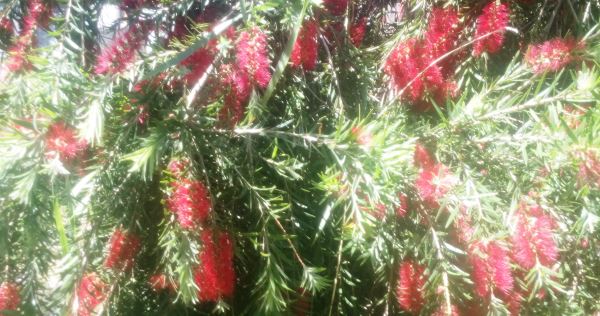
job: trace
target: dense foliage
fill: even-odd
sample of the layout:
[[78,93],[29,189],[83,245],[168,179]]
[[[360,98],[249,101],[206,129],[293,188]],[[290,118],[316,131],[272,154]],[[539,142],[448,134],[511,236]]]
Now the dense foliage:
[[322,0],[123,0],[117,3],[99,0],[2,0],[0,7],[0,270],[0,315],[185,315],[189,314],[398,315],[589,315],[600,311],[600,114],[599,103],[600,3],[587,0],[446,0]]

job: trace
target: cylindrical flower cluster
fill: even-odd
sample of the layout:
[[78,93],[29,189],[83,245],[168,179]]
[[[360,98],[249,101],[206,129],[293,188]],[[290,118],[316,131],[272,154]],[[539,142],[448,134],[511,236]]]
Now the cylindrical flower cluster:
[[134,261],[141,247],[141,241],[139,237],[131,233],[123,231],[120,229],[116,229],[113,233],[109,242],[108,250],[104,265],[107,268],[119,271],[125,271],[129,270],[133,267]]
[[215,301],[233,295],[236,277],[233,262],[234,252],[233,247],[233,243],[228,233],[224,232],[217,232],[205,227],[201,235],[202,245],[202,249],[199,255],[200,264],[196,269],[194,275],[195,282],[199,289],[198,295],[199,301]]
[[63,122],[56,122],[49,126],[45,139],[46,144],[45,149],[45,154],[48,159],[53,159],[58,158],[65,162],[68,162],[80,157],[87,147],[87,143],[84,139],[79,139],[74,129]]
[[302,66],[304,70],[309,71],[314,70],[315,68],[318,56],[318,23],[312,19],[304,22],[303,26],[297,38],[290,56],[291,65],[296,68]]
[[95,315],[96,308],[106,300],[106,292],[108,287],[100,278],[96,273],[86,273],[81,280],[77,292],[77,299],[78,303],[76,306],[76,316],[88,316]]
[[555,38],[548,41],[535,45],[529,45],[528,49],[525,55],[525,60],[533,72],[537,74],[548,72],[555,72],[561,70],[575,60],[574,51],[580,44],[574,38]]
[[554,228],[557,224],[549,215],[544,213],[540,206],[536,205],[530,206],[522,205],[516,215],[516,223],[514,232],[512,236],[512,241],[514,249],[513,254],[515,261],[523,268],[528,270],[534,267],[537,262],[547,267],[551,267],[558,259],[558,249],[554,237]]
[[[4,281],[0,286],[0,311],[11,311],[16,312],[19,306],[20,302],[20,296],[19,289],[16,284],[10,282]],[[4,314],[0,312],[0,315],[4,315]]]
[[494,53],[500,50],[504,41],[504,37],[505,29],[510,21],[510,9],[506,3],[500,3],[494,0],[485,6],[481,15],[477,19],[476,24],[475,41],[473,49],[473,54],[477,56],[481,55],[483,52]]
[[399,306],[404,310],[413,313],[418,314],[425,304],[423,292],[424,290],[424,285],[426,281],[424,274],[425,267],[416,263],[411,260],[405,260],[400,265],[398,273],[398,281],[396,289],[396,293]]
[[131,25],[125,32],[121,34],[114,40],[112,44],[103,49],[100,55],[98,56],[94,70],[97,75],[106,74],[112,75],[121,73],[127,69],[134,60],[138,51],[144,43],[148,29],[148,25],[143,22],[138,22]]

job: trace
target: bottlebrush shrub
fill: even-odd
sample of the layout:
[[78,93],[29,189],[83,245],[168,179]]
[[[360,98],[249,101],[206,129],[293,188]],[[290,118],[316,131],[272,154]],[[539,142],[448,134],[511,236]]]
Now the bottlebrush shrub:
[[[310,0],[52,1],[16,0],[1,8],[14,33],[0,32],[0,79],[0,281],[18,286],[18,313],[26,315],[191,315],[198,314],[417,315],[593,315],[598,312],[600,176],[600,73],[597,55],[600,44],[600,6],[592,0],[548,1],[314,1]],[[7,66],[13,55],[22,57],[24,67],[12,72]]]

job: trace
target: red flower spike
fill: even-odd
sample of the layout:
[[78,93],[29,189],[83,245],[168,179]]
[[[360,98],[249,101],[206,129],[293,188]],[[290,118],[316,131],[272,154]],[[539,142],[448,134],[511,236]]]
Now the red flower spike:
[[14,29],[11,21],[9,18],[3,17],[5,18],[0,19],[0,31],[8,34],[11,35],[14,33]]
[[75,130],[62,122],[57,122],[49,126],[46,136],[46,143],[45,154],[48,159],[58,158],[66,162],[72,161],[74,159],[81,156],[87,147],[87,142],[78,138],[76,135]]
[[493,292],[499,295],[508,295],[513,288],[513,279],[510,268],[509,257],[506,250],[496,241],[483,242],[481,241],[475,241],[469,248],[469,260],[473,268],[472,275],[475,286],[475,291],[482,299],[489,299],[490,294]]
[[366,33],[366,20],[363,16],[363,18],[359,19],[359,21],[354,24],[350,26],[350,30],[349,33],[352,44],[356,47],[360,47]]
[[532,269],[538,261],[544,266],[551,267],[558,259],[558,250],[554,238],[554,228],[556,225],[553,219],[547,215],[542,213],[541,208],[532,205],[533,211],[520,209],[516,215],[517,217],[515,230],[512,236],[513,248],[513,255],[515,260],[523,269]]
[[[4,281],[0,286],[0,311],[16,311],[20,304],[20,296],[19,289],[16,284],[9,282]],[[4,314],[0,312],[0,315],[4,315]]]
[[578,43],[572,38],[555,38],[537,45],[530,45],[525,55],[525,60],[533,72],[537,74],[548,72],[555,72],[564,68],[574,60],[573,51],[578,47]]
[[232,128],[243,119],[247,102],[250,98],[252,91],[252,84],[248,75],[244,72],[237,69],[230,65],[224,65],[221,70],[221,74],[223,78],[222,84],[230,89],[224,97],[224,104],[219,114],[219,120],[222,122],[227,122]]
[[126,70],[135,59],[137,51],[141,48],[144,43],[148,29],[147,25],[143,23],[135,23],[127,30],[118,36],[111,45],[104,48],[99,56],[98,56],[94,70],[95,74],[99,75],[106,74],[111,75],[118,74]]
[[348,0],[324,0],[323,2],[325,7],[329,13],[335,16],[340,16],[344,14],[345,13],[348,6]]
[[104,263],[104,267],[118,271],[128,271],[133,267],[134,261],[141,247],[141,241],[139,237],[130,233],[117,229],[113,233],[110,240],[107,255]]
[[35,34],[35,32],[46,8],[44,4],[41,0],[29,0],[27,15],[24,17],[23,24],[19,37],[14,44],[9,50],[9,57],[6,64],[7,68],[12,72],[16,72],[21,70],[25,70],[31,67],[31,66],[25,55],[27,51],[32,44]]
[[[195,269],[194,278],[195,282],[199,289],[197,298],[201,301],[216,301],[224,297],[230,297],[233,293],[235,286],[235,272],[233,266],[233,244],[228,234],[226,233],[213,234],[211,230],[207,229],[202,232],[201,237],[203,247],[199,255],[200,265]],[[219,245],[214,245],[216,240]]]
[[408,212],[409,208],[409,201],[408,196],[402,193],[398,193],[399,202],[400,202],[398,206],[395,208],[396,214],[399,218],[405,217]]
[[417,143],[415,146],[414,159],[414,163],[416,167],[426,169],[430,168],[434,166],[435,162],[434,158],[430,155],[429,151],[421,144]]
[[95,309],[105,300],[108,287],[95,273],[88,273],[82,277],[77,291],[78,303],[76,314],[78,316],[88,316],[95,315]]
[[[456,44],[462,28],[457,11],[450,8],[445,9],[439,8],[434,8],[429,19],[427,31],[425,33],[424,40],[425,51],[427,56],[425,66],[433,62],[437,59],[456,48]],[[458,62],[457,53],[447,56],[437,62],[438,67],[431,67],[440,72],[434,76],[438,77],[433,82],[442,82],[446,80],[445,78],[453,74],[456,62]]]
[[183,80],[189,85],[193,85],[204,75],[206,71],[212,63],[214,59],[213,48],[216,47],[216,41],[213,40],[207,44],[207,47],[200,48],[191,55],[182,61],[180,64],[188,68],[189,72],[183,76]]
[[173,191],[168,199],[167,204],[169,210],[176,214],[180,226],[185,229],[192,229],[198,224],[204,222],[209,215],[212,207],[212,205],[208,191],[202,182],[186,179],[182,179],[172,183]]
[[236,62],[239,70],[243,71],[248,76],[249,80],[264,89],[268,84],[271,78],[270,67],[270,60],[268,54],[267,35],[257,28],[253,28],[248,31],[241,32],[236,45]]
[[424,272],[425,268],[422,266],[410,260],[401,262],[399,270],[398,282],[396,290],[397,298],[400,307],[405,310],[412,313],[419,313],[423,306],[424,306],[423,289],[425,283]]
[[290,58],[290,62],[294,68],[298,68],[302,66],[304,70],[310,71],[315,69],[318,56],[318,24],[315,20],[310,20],[305,22],[294,45]]
[[423,97],[424,87],[424,83],[423,76],[419,76],[422,66],[420,58],[421,54],[421,43],[415,39],[410,39],[401,43],[392,50],[386,61],[384,69],[387,75],[391,77],[393,85],[397,91],[404,89],[402,96],[408,96],[411,101],[417,101]]
[[473,237],[475,230],[472,225],[472,221],[468,213],[466,208],[461,208],[454,222],[454,226],[457,238],[459,243],[463,245],[468,245],[471,241]]
[[420,197],[425,207],[431,209],[439,208],[439,200],[443,198],[450,189],[457,183],[457,179],[448,169],[444,164],[437,164],[435,165],[421,170],[421,171],[415,183],[415,186]]
[[506,3],[496,4],[498,3],[494,0],[485,6],[482,13],[476,20],[476,26],[475,39],[479,39],[474,43],[473,54],[477,56],[481,55],[483,52],[494,53],[500,50],[504,41],[505,28],[507,27],[510,20],[510,9]]

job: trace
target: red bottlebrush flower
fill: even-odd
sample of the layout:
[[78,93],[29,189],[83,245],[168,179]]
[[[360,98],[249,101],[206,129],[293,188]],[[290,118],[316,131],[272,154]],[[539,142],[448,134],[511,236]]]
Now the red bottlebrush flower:
[[221,71],[223,78],[222,84],[230,89],[224,97],[224,104],[219,114],[219,120],[222,122],[228,122],[230,126],[234,126],[241,121],[244,116],[245,108],[252,92],[252,85],[250,79],[246,73],[235,68],[230,65],[225,65]]
[[139,237],[133,234],[116,229],[113,233],[109,242],[108,250],[104,265],[107,268],[122,271],[130,270],[133,266],[135,257],[136,257],[141,247],[141,241]]
[[267,35],[257,28],[250,29],[252,30],[241,32],[236,45],[236,62],[239,69],[246,73],[249,79],[260,87],[265,88],[268,84],[271,78],[270,67],[270,62],[267,49],[268,50]]
[[422,97],[424,90],[423,76],[418,77],[422,68],[420,58],[421,48],[420,43],[415,39],[410,39],[405,42],[403,42],[393,49],[386,61],[385,67],[384,69],[387,75],[391,77],[394,87],[398,90],[404,89],[403,94],[407,94],[412,101],[416,101]]
[[415,150],[413,159],[414,161],[415,166],[419,168],[426,169],[430,168],[434,166],[435,162],[434,158],[430,155],[429,151],[423,145],[419,143],[418,142],[415,146]]
[[[538,206],[533,206],[533,212],[530,207],[529,212],[522,209],[516,214],[516,226],[512,238],[514,248],[513,253],[515,261],[525,269],[532,269],[538,260],[541,264],[549,267],[555,263],[558,259],[558,250],[554,238],[554,228],[556,224],[552,218],[545,214]],[[523,205],[521,208],[527,207]]]
[[348,0],[324,0],[323,2],[325,7],[330,14],[337,16],[343,15],[345,13],[348,6]]
[[445,304],[439,307],[431,316],[460,316],[460,313],[458,309],[455,305],[451,305],[449,309],[448,308]]
[[473,268],[472,275],[475,286],[476,293],[483,299],[488,299],[490,294],[497,290],[499,295],[508,295],[513,288],[513,279],[509,261],[509,257],[506,250],[502,247],[498,241],[492,241],[486,242],[479,241],[472,243],[469,249],[469,260]]
[[175,213],[180,226],[185,229],[192,229],[198,224],[204,222],[209,215],[212,205],[208,190],[201,181],[194,181],[187,179],[180,179],[172,184],[173,188],[173,191],[167,202],[168,208],[174,213]]
[[27,51],[32,44],[38,24],[39,23],[46,8],[41,0],[30,0],[28,3],[28,8],[27,15],[24,17],[23,24],[19,37],[14,44],[9,50],[9,57],[6,64],[7,67],[10,71],[14,72],[26,69],[30,67],[30,65],[25,56]]
[[[494,0],[484,7],[482,14],[476,19],[476,26],[475,39],[479,39],[474,44],[474,56],[480,56],[483,52],[494,53],[500,50],[504,41],[504,37],[505,29],[510,20],[510,9],[506,3],[501,3],[499,4]],[[487,36],[484,39],[483,36]],[[488,37],[487,35],[491,33]]]
[[395,209],[397,217],[405,217],[408,212],[409,208],[409,203],[408,196],[402,193],[398,193],[399,203]]
[[13,26],[11,20],[5,17],[5,18],[0,19],[0,32],[2,32],[12,35],[14,32]]
[[128,30],[121,34],[108,46],[104,48],[99,56],[98,56],[94,71],[96,75],[107,74],[111,75],[121,73],[132,63],[136,56],[137,51],[141,48],[144,43],[148,28],[146,24],[135,23]]
[[425,283],[424,272],[425,268],[422,266],[410,260],[401,262],[399,270],[398,282],[396,290],[397,298],[400,307],[405,310],[412,313],[419,313],[423,306],[424,306],[423,289]]
[[356,47],[360,47],[366,33],[366,19],[363,17],[356,23],[350,26],[350,37],[352,44]]
[[70,161],[80,156],[87,147],[87,142],[78,138],[75,133],[75,130],[62,122],[58,122],[49,126],[46,136],[46,145],[45,154],[47,158],[51,159],[58,158],[66,161]]
[[[15,311],[18,309],[20,302],[20,295],[19,290],[16,284],[9,282],[4,281],[0,286],[0,311]],[[4,314],[0,312],[0,315],[4,315]]]
[[[235,273],[233,263],[233,244],[228,234],[226,233],[213,234],[211,230],[206,229],[202,233],[201,238],[203,243],[203,247],[199,255],[200,265],[196,268],[194,276],[195,282],[199,289],[198,295],[199,301],[216,301],[223,297],[230,297],[233,293],[235,286]],[[219,245],[214,245],[216,240]]]
[[581,186],[587,185],[593,187],[600,188],[600,159],[592,150],[580,154],[581,158],[578,175],[577,174],[578,184]]
[[[434,8],[431,13],[424,39],[425,52],[427,56],[427,64],[431,63],[445,54],[450,52],[455,48],[458,37],[462,29],[458,15],[456,11],[450,8],[445,9],[439,8]],[[437,63],[443,76],[446,77],[454,72],[454,66],[458,59],[456,54],[445,57]]]
[[295,43],[290,57],[290,61],[293,67],[298,68],[302,66],[305,70],[310,71],[315,69],[318,56],[318,23],[313,20],[307,20],[304,24]]
[[575,58],[573,55],[573,51],[578,47],[578,43],[572,38],[555,38],[540,44],[534,45],[530,45],[525,55],[525,60],[534,73],[539,74],[546,72],[555,72],[560,70],[572,62]]
[[190,70],[183,78],[184,81],[192,85],[196,83],[204,74],[208,68],[213,62],[214,58],[211,48],[201,48],[196,51],[191,55],[182,61],[181,65],[185,66]]
[[103,303],[106,297],[107,285],[94,273],[88,273],[82,277],[77,292],[78,304],[76,310],[76,315],[81,316],[88,316],[95,315],[95,311],[98,306]]
[[420,173],[415,183],[415,186],[424,206],[431,209],[439,208],[439,200],[443,198],[446,194],[457,182],[457,178],[449,171],[447,167],[442,164],[436,164],[436,165],[423,169]]
[[176,286],[173,282],[169,280],[167,276],[164,274],[153,274],[149,279],[149,284],[152,289],[156,292],[160,292],[167,289],[171,291],[175,291],[177,287]]

